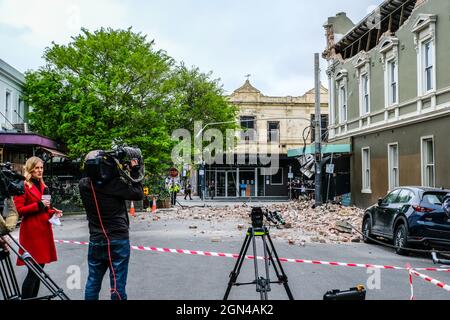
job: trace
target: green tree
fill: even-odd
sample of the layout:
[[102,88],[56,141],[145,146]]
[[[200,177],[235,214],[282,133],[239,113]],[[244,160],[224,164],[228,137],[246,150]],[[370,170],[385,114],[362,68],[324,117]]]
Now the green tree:
[[67,45],[52,44],[44,53],[45,65],[38,70],[27,73],[24,91],[26,101],[33,108],[29,116],[33,130],[67,144],[70,157],[77,158],[94,149],[110,149],[113,141],[122,141],[131,146],[139,146],[143,151],[148,170],[158,172],[170,165],[170,152],[174,144],[170,137],[173,129],[184,128],[193,131],[193,121],[216,122],[233,120],[237,110],[228,104],[223,96],[218,80],[210,80],[210,74],[203,74],[196,68],[189,70],[182,65],[177,66],[175,61],[163,51],[154,49],[154,41],[148,41],[144,35],[128,30],[102,29],[92,32],[85,29]]

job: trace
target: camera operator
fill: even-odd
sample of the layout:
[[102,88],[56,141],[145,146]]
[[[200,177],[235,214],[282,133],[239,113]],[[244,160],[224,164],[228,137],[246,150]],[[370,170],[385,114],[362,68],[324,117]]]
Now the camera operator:
[[[53,234],[52,226],[49,221],[55,214],[58,218],[62,216],[62,211],[52,208],[51,203],[43,197],[44,193],[48,189],[43,180],[43,171],[44,173],[43,161],[37,157],[28,158],[24,168],[25,172],[24,194],[19,196],[14,197],[15,205],[19,214],[22,219],[20,230],[19,242],[31,255],[42,268],[47,264],[57,261],[57,257]],[[23,283],[22,290],[22,299],[28,299],[37,297],[39,292],[40,281],[34,272],[28,269],[28,273]],[[18,257],[17,266],[25,266],[24,262]],[[18,252],[21,256],[24,252],[21,248]]]
[[[88,177],[81,180],[79,186],[81,197],[86,211],[89,224],[90,240],[88,256],[89,273],[85,290],[85,300],[98,300],[103,278],[108,268],[110,268],[111,300],[127,300],[126,287],[130,254],[129,227],[129,218],[126,205],[126,200],[141,201],[144,197],[143,187],[142,183],[124,181],[117,173],[117,167],[114,167],[114,163],[109,163],[102,160],[103,170],[110,172],[111,179],[104,181]],[[131,178],[137,178],[139,174],[139,163],[138,159],[132,159],[127,169],[130,173]],[[85,163],[101,158],[102,151],[93,151],[86,156]]]

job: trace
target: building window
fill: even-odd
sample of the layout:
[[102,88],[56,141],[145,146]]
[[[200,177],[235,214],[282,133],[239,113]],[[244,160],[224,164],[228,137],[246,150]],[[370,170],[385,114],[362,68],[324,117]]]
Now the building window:
[[241,139],[247,142],[251,141],[255,141],[256,137],[256,117],[250,116],[242,116],[240,119],[241,128],[243,129],[241,136]]
[[389,144],[388,149],[389,177],[389,190],[393,190],[395,188],[399,187],[399,159],[398,144],[396,143],[394,144]]
[[280,122],[268,122],[268,142],[271,143],[279,143],[280,141]]
[[388,82],[389,87],[388,91],[389,103],[389,107],[398,103],[398,66],[396,62],[397,61],[390,61],[388,64],[388,73],[389,71],[388,80],[389,84]]
[[371,163],[370,148],[363,148],[362,151],[362,193],[371,193]]
[[423,87],[424,93],[431,92],[434,88],[434,46],[432,40],[427,42],[423,43],[422,48],[423,60],[422,64],[423,76]]
[[370,113],[370,83],[369,76],[366,72],[366,74],[361,75],[360,84],[360,90],[361,98],[360,96],[361,106],[361,116],[365,115]]
[[284,172],[283,168],[279,168],[277,174],[271,176],[271,185],[283,185],[284,183],[284,181],[283,176]]
[[435,187],[435,166],[434,145],[434,141],[433,137],[426,137],[421,139],[422,141],[422,146],[421,150],[422,154],[422,186],[427,187]]
[[430,14],[418,14],[416,21],[413,25],[412,30],[414,34],[414,42],[417,53],[418,77],[418,95],[419,97],[435,91],[437,87],[436,78],[436,67],[437,69],[436,60],[436,25],[438,16]]
[[6,93],[5,106],[5,112],[4,116],[7,118],[3,120],[9,120],[9,114],[11,107],[11,92],[7,91]]
[[18,104],[16,113],[15,117],[17,121],[15,122],[18,123],[19,123],[23,122],[24,114],[23,116],[24,108],[24,103],[22,99],[23,98],[19,98],[18,100]]
[[348,114],[347,105],[347,91],[345,85],[342,84],[339,88],[339,102],[340,118],[340,122],[342,123],[346,123],[347,121],[347,112]]

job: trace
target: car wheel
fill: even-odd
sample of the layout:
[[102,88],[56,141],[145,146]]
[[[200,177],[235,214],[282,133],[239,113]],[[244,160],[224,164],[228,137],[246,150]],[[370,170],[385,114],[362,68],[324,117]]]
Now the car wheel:
[[363,241],[368,244],[372,244],[374,242],[369,239],[372,237],[371,231],[372,227],[370,218],[366,218],[363,223],[362,234],[363,232]]
[[407,248],[407,228],[404,224],[400,224],[396,229],[394,236],[394,244],[396,248],[396,253],[400,255],[408,255],[408,251],[404,249]]

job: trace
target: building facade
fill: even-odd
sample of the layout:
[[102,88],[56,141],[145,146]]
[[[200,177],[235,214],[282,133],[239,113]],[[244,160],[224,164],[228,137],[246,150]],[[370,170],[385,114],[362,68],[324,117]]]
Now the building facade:
[[23,98],[23,88],[25,80],[24,75],[8,64],[0,59],[0,163],[10,162],[14,170],[20,173],[27,158],[34,155],[38,155],[50,159],[50,163],[55,158],[65,157],[63,153],[56,151],[61,149],[61,145],[50,139],[30,132],[28,125],[28,116],[29,108]]
[[[329,62],[328,72],[330,91],[329,107],[330,113],[329,137],[332,142],[350,143],[352,148],[351,173],[352,202],[361,208],[371,205],[393,188],[408,185],[435,187],[450,187],[450,149],[445,147],[450,133],[450,40],[448,33],[450,29],[450,2],[439,0],[385,0],[374,12],[352,28],[344,14],[329,19],[325,27],[327,34],[327,48],[323,55]],[[345,25],[349,29],[342,37],[334,35],[336,27]]]
[[[300,175],[300,166],[298,161],[287,156],[288,150],[302,147],[311,140],[305,129],[309,129],[315,112],[315,90],[311,90],[302,96],[294,97],[272,97],[264,95],[247,80],[244,85],[235,91],[228,98],[230,102],[239,108],[239,117],[238,121],[243,130],[238,138],[239,142],[234,152],[232,164],[207,166],[206,171],[207,186],[213,186],[211,189],[214,194],[209,193],[208,197],[232,199],[247,198],[261,198],[286,199],[289,195],[288,183],[292,177]],[[327,88],[321,87],[322,111],[326,115],[328,111],[326,102],[328,98]],[[327,121],[323,126],[327,127]]]

